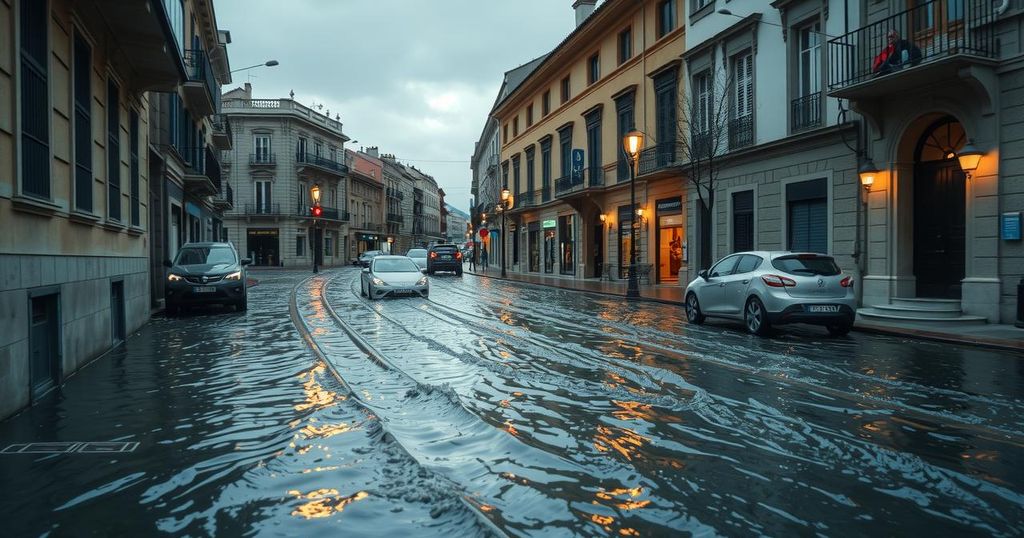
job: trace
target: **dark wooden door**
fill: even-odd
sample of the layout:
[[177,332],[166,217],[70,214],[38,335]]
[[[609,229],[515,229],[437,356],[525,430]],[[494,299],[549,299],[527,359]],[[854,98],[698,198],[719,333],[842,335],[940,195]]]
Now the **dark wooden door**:
[[31,298],[30,369],[30,383],[33,400],[40,397],[56,385],[59,371],[58,361],[59,355],[59,349],[57,324],[59,323],[57,307],[57,296],[53,295]]
[[960,299],[961,295],[961,281],[965,275],[965,189],[966,179],[956,160],[920,163],[915,167],[914,182],[914,268],[917,296],[924,297]]

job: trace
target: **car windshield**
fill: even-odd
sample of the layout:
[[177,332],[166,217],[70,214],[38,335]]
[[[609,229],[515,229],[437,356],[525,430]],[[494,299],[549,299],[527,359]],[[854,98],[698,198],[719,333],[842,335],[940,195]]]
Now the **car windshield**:
[[411,258],[425,258],[427,255],[427,251],[424,249],[413,249],[408,251],[407,256]]
[[234,251],[230,248],[224,247],[189,247],[181,250],[178,255],[176,263],[178,265],[227,264],[231,264],[236,262]]
[[790,274],[799,275],[809,275],[832,276],[838,275],[841,272],[839,268],[831,257],[810,255],[800,255],[798,256],[789,256],[777,258],[772,261],[772,266],[779,270]]
[[433,251],[441,253],[449,254],[455,252],[456,248],[451,246],[447,246],[445,247],[436,247],[432,249]]
[[374,273],[385,273],[408,272],[419,272],[419,268],[409,258],[388,258],[384,259],[378,259],[374,261],[373,270]]
[[376,256],[381,254],[381,251],[366,251],[361,255],[367,257],[371,257]]

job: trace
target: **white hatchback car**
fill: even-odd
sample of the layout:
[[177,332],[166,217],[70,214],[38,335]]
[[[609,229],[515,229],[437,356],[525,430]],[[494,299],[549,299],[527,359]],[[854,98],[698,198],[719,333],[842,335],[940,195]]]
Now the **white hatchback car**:
[[823,254],[809,253],[756,251],[735,253],[720,260],[709,270],[702,270],[687,287],[685,295],[686,316],[689,322],[699,324],[708,316],[743,320],[749,332],[763,336],[768,334],[772,326],[790,323],[806,323],[826,326],[830,334],[839,335],[848,333],[854,322],[856,303],[853,278],[842,273],[832,257]]

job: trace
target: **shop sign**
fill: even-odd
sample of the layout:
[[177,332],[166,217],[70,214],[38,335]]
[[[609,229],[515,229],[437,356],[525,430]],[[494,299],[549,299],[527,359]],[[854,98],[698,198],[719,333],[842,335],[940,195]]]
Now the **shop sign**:
[[378,236],[374,235],[366,234],[360,234],[359,236],[359,240],[364,241],[376,241],[378,240]]
[[670,199],[657,200],[656,205],[656,209],[658,213],[681,212],[681,198],[672,198]]
[[278,229],[247,229],[247,235],[254,236],[278,236]]
[[553,220],[544,220],[542,224],[543,229],[544,228],[552,228],[556,227],[556,220],[551,219]]

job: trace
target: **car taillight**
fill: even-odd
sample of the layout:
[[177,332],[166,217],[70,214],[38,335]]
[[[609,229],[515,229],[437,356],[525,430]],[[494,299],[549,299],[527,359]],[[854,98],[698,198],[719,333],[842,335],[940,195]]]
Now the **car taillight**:
[[437,257],[437,253],[435,252],[431,252],[429,255],[430,258],[435,258]]
[[854,280],[851,276],[847,276],[840,281],[840,285],[844,288],[853,288],[854,284]]
[[455,258],[457,259],[461,259],[462,257],[462,253],[457,251],[455,254]]
[[796,282],[789,278],[772,274],[762,275],[761,278],[766,285],[770,287],[792,287],[796,286]]

